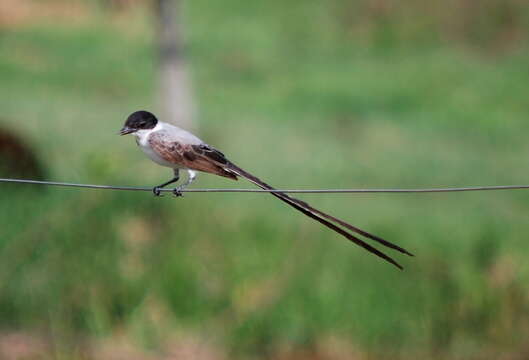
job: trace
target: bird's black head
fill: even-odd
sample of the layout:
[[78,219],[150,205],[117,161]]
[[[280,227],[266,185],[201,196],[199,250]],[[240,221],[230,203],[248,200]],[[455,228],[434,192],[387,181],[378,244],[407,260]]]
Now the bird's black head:
[[123,127],[120,132],[120,135],[126,135],[135,132],[139,130],[148,130],[154,128],[158,122],[157,118],[150,112],[141,110],[142,111],[137,111],[131,114],[127,119]]

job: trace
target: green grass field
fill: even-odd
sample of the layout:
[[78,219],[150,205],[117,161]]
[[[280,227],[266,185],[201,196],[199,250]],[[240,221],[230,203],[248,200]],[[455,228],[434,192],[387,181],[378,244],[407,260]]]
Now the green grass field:
[[[151,194],[0,185],[0,330],[48,334],[54,347],[49,358],[83,359],[84,339],[126,339],[151,354],[175,339],[192,338],[233,359],[396,359],[400,358],[471,359],[521,359],[528,356],[529,310],[529,244],[529,193],[523,191],[421,195],[307,195],[299,196],[317,207],[415,252],[416,258],[395,257],[406,267],[402,273],[265,194],[189,194],[182,198],[153,198]],[[198,132],[204,140],[223,151],[235,163],[280,188],[412,187],[528,184],[529,47],[522,44],[517,50],[497,57],[452,44],[434,43],[428,45],[371,43],[344,35],[314,4],[302,9],[298,21],[276,8],[252,9],[234,0],[224,7],[200,0],[186,7],[188,50],[199,113]],[[142,14],[129,15],[135,25],[129,30],[99,14],[87,22],[61,24],[37,23],[0,31],[0,125],[23,135],[34,148],[52,180],[91,183],[152,186],[169,178],[171,171],[155,166],[140,153],[132,139],[115,135],[129,113],[140,108],[156,110],[154,45],[150,28]],[[252,187],[203,174],[195,187]]]

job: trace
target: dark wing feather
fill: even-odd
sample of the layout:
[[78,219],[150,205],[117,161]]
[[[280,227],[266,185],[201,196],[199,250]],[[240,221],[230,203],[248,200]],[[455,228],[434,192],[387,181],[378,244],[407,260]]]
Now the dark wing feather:
[[223,153],[217,150],[206,144],[201,144],[199,145],[192,145],[193,150],[198,153],[203,155],[208,158],[220,164],[224,165],[228,164],[228,161]]

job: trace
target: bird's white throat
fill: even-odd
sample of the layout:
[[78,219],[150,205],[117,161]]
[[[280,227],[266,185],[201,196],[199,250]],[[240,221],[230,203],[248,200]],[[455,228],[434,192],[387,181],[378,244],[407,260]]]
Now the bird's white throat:
[[139,130],[134,133],[134,135],[136,138],[138,145],[139,145],[143,147],[148,146],[148,138],[151,133],[162,129],[164,125],[160,122],[158,122],[155,127],[151,129]]

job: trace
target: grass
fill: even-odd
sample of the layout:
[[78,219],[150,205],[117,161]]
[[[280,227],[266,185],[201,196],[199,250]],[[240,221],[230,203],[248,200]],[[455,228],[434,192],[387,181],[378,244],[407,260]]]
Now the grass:
[[[102,339],[123,333],[147,349],[159,349],[167,340],[187,333],[214,344],[231,358],[272,357],[286,347],[316,353],[332,338],[371,357],[494,358],[500,353],[513,357],[526,355],[529,268],[526,262],[529,198],[525,191],[442,195],[302,196],[312,204],[415,252],[416,258],[399,258],[407,270],[397,271],[269,197],[261,194],[191,194],[182,199],[155,199],[145,194],[2,186],[0,209],[0,316],[3,329],[39,330],[52,334],[56,347],[75,357],[79,334]],[[297,23],[269,8],[255,10],[233,1],[225,9],[199,0],[186,8],[190,57],[200,114],[200,136],[226,153],[236,163],[277,186],[314,188],[516,184],[526,182],[527,142],[527,48],[495,59],[454,46],[439,45],[427,47],[399,46],[382,52],[346,37],[323,15],[316,18],[321,27],[311,27],[311,16],[320,13],[314,2]],[[136,24],[142,31],[122,32],[102,18],[85,25],[31,25],[0,33],[0,89],[1,125],[25,134],[54,180],[139,185],[157,184],[171,174],[146,160],[130,139],[114,136],[129,112],[141,108],[156,109],[151,34],[144,20]],[[241,186],[203,174],[197,186]]]

